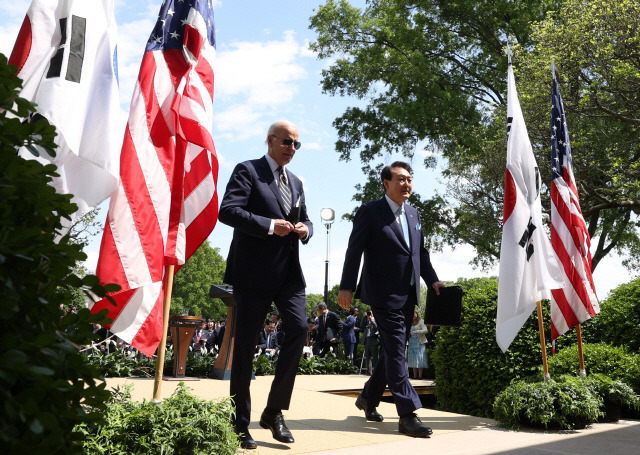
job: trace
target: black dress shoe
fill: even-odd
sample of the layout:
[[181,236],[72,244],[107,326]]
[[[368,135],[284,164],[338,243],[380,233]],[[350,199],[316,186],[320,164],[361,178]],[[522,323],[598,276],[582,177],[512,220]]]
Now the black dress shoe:
[[433,433],[432,429],[422,424],[420,420],[417,415],[413,413],[407,416],[400,417],[399,424],[399,432],[407,435],[413,437],[418,437],[425,438],[429,437]]
[[376,411],[376,408],[368,405],[368,400],[360,394],[357,398],[356,403],[355,402],[357,408],[365,412],[365,416],[368,421],[382,422],[384,419],[382,415]]
[[257,445],[254,439],[253,439],[248,431],[247,427],[234,427],[234,431],[238,436],[241,443],[241,449],[256,449]]
[[283,416],[281,412],[274,414],[268,414],[263,412],[261,416],[259,424],[263,428],[271,430],[274,439],[283,443],[293,443],[294,439],[290,431],[285,424]]

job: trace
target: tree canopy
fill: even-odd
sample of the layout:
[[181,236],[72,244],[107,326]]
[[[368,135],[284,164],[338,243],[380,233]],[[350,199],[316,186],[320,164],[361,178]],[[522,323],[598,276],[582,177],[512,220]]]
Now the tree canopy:
[[638,9],[638,0],[615,2],[611,0],[540,0],[510,1],[368,0],[364,9],[355,8],[345,0],[328,0],[310,20],[319,37],[311,46],[320,58],[334,61],[323,73],[322,87],[327,94],[356,97],[361,101],[333,122],[338,132],[336,150],[344,161],[359,153],[367,183],[357,186],[355,201],[373,200],[381,190],[376,170],[385,155],[399,153],[412,160],[421,148],[425,167],[436,167],[438,157],[443,157],[448,192],[423,201],[416,194],[413,202],[432,225],[427,237],[434,236],[451,244],[470,243],[476,250],[475,264],[485,267],[492,265],[499,256],[506,144],[506,103],[507,41],[515,47],[514,65],[525,117],[541,170],[548,168],[551,76],[548,67],[555,57],[569,119],[575,165],[583,209],[592,236],[600,236],[593,253],[594,265],[613,249],[637,258],[638,172],[637,157]]

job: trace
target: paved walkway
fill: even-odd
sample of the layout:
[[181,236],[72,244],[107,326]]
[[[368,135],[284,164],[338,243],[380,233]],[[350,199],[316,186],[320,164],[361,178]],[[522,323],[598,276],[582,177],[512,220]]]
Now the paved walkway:
[[[382,402],[378,408],[385,418],[382,423],[366,422],[362,412],[355,407],[355,398],[327,393],[325,391],[360,389],[368,377],[359,375],[314,375],[297,377],[290,410],[283,412],[287,423],[297,441],[293,445],[281,444],[272,438],[270,431],[260,428],[257,422],[264,407],[273,376],[258,377],[252,383],[251,390],[253,403],[252,422],[249,429],[259,448],[246,454],[273,455],[313,454],[318,455],[394,454],[473,455],[495,454],[506,455],[550,454],[611,455],[640,455],[640,421],[621,421],[615,424],[596,424],[584,430],[566,432],[508,431],[500,427],[492,420],[422,408],[416,412],[422,421],[433,429],[434,433],[430,439],[412,439],[397,432],[398,420],[394,404]],[[229,396],[229,381],[204,379],[186,383],[198,397],[210,400]],[[107,382],[109,388],[125,383],[133,384],[132,396],[134,400],[151,399],[153,392],[153,379],[137,379],[109,378]],[[163,381],[161,393],[163,398],[170,396],[179,382]],[[417,386],[427,383],[422,381],[411,381]]]

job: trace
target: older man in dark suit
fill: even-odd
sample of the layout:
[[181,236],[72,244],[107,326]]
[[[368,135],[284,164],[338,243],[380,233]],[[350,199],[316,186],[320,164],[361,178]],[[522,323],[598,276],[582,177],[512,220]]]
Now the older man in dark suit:
[[420,218],[417,210],[406,203],[412,192],[411,166],[403,162],[395,162],[383,169],[381,177],[386,193],[382,199],[364,204],[357,211],[346,254],[338,298],[341,307],[347,309],[352,303],[353,292],[356,288],[359,266],[364,253],[364,261],[359,289],[359,298],[371,307],[377,323],[382,350],[379,360],[356,402],[356,406],[365,412],[367,420],[382,421],[383,417],[376,410],[386,386],[391,390],[399,417],[399,431],[413,437],[428,437],[433,431],[423,424],[413,411],[421,407],[421,402],[407,375],[405,351],[407,336],[411,325],[414,309],[418,302],[421,277],[438,292],[442,286],[431,264],[429,254],[425,248]]
[[281,411],[288,409],[297,369],[305,342],[307,329],[306,317],[305,282],[299,260],[299,244],[308,242],[314,231],[307,215],[302,182],[287,167],[300,146],[298,128],[290,121],[278,121],[269,128],[266,140],[269,152],[262,158],[241,163],[234,169],[220,207],[219,220],[235,229],[228,256],[225,281],[233,286],[236,309],[236,328],[230,386],[230,392],[234,399],[236,411],[234,426],[241,439],[242,448],[255,448],[256,444],[248,431],[251,410],[250,387],[253,357],[258,333],[272,304],[276,306],[282,320],[282,328],[286,335],[280,351],[274,378],[266,407],[260,418],[260,425],[271,430],[274,438],[280,442],[291,443],[295,440],[286,425]]

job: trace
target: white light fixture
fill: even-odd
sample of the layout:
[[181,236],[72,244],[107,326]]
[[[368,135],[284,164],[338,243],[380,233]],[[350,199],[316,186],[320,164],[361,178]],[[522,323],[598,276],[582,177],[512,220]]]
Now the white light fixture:
[[321,219],[323,224],[328,225],[332,224],[335,220],[335,212],[333,209],[329,208],[322,208],[320,212]]
[[335,220],[335,211],[330,208],[322,208],[320,212],[321,219],[327,230],[327,243],[325,265],[325,273],[324,296],[324,300],[326,304],[328,301],[328,291],[329,269],[329,262],[330,240],[330,229],[332,224]]

